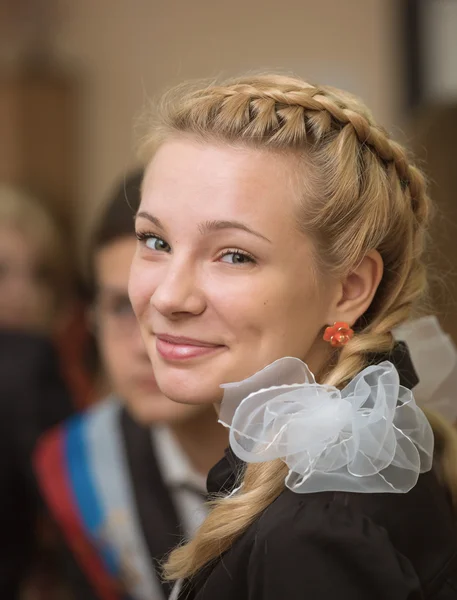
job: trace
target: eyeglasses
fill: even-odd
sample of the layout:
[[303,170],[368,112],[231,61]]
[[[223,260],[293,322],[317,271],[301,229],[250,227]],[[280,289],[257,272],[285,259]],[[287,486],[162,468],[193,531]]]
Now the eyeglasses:
[[99,293],[93,306],[93,318],[95,328],[117,337],[123,337],[131,335],[139,327],[129,299],[127,295],[115,293]]

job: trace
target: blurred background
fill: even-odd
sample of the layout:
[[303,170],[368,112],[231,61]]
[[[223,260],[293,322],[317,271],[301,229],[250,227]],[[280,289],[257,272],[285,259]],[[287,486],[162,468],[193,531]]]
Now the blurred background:
[[423,113],[451,106],[457,99],[457,3],[453,0],[320,0],[285,0],[279,5],[271,0],[234,0],[222,3],[198,0],[191,3],[180,0],[77,0],[0,0],[0,179],[33,185],[75,237],[78,252],[82,252],[84,233],[97,205],[105,196],[115,177],[135,163],[135,124],[149,99],[172,84],[185,79],[234,74],[252,69],[284,69],[315,81],[340,86],[360,95],[385,127],[411,144],[429,116]]
[[[138,164],[136,154],[138,123],[149,101],[170,85],[192,78],[227,76],[250,70],[275,69],[292,72],[316,82],[342,87],[364,98],[380,123],[416,153],[428,173],[437,209],[431,247],[433,312],[438,313],[445,330],[457,340],[457,152],[457,0],[282,0],[233,0],[222,2],[199,0],[0,0],[0,329],[19,329],[47,336],[57,350],[59,368],[70,394],[28,433],[24,461],[41,431],[58,422],[61,418],[94,402],[102,393],[103,386],[91,361],[91,336],[86,317],[87,300],[84,287],[88,235],[114,181]],[[3,354],[10,355],[8,343]]]

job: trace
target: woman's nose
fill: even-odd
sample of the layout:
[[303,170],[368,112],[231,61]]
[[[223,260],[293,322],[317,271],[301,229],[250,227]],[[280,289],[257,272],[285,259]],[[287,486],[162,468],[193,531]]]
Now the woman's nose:
[[191,266],[187,263],[179,264],[179,262],[170,261],[167,267],[163,272],[163,276],[151,297],[150,304],[159,312],[164,316],[168,318],[175,318],[186,314],[191,315],[199,315],[205,310],[206,304],[204,296],[198,284],[196,271],[195,267]]

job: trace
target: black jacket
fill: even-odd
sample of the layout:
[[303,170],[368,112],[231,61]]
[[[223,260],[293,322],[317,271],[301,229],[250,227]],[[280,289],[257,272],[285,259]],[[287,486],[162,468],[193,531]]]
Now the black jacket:
[[46,338],[10,331],[0,331],[0,544],[0,598],[10,600],[15,598],[29,566],[34,545],[34,523],[41,507],[39,495],[32,471],[31,457],[34,446],[40,434],[73,412],[71,399],[60,374],[58,357],[51,343]]
[[[407,494],[362,494],[335,492],[298,494],[286,489],[216,562],[207,566],[191,580],[184,583],[178,600],[449,600],[457,600],[457,531],[456,520],[447,491],[438,481],[435,471],[419,476],[418,484]],[[208,491],[212,494],[228,493],[235,485],[243,464],[228,450],[225,458],[213,468],[208,477]],[[406,350],[399,345],[395,356],[390,356],[399,371],[401,384],[413,387],[417,380]]]
[[[417,485],[408,494],[375,494],[327,493],[297,494],[287,489],[263,513],[216,563],[206,568],[191,581],[186,583],[179,600],[355,600],[415,600],[424,599],[445,600],[457,599],[457,530],[447,494],[438,482],[434,473],[430,472],[421,476]],[[225,458],[212,471],[209,478],[209,491],[216,492],[236,471],[236,459],[229,451]]]

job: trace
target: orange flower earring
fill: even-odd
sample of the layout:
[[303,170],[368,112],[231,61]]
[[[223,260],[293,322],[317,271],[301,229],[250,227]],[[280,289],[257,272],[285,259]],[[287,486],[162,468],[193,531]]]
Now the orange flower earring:
[[349,327],[348,323],[342,322],[335,322],[333,326],[327,327],[324,333],[323,339],[331,344],[332,347],[342,347],[348,343],[352,338],[354,334],[354,330]]

